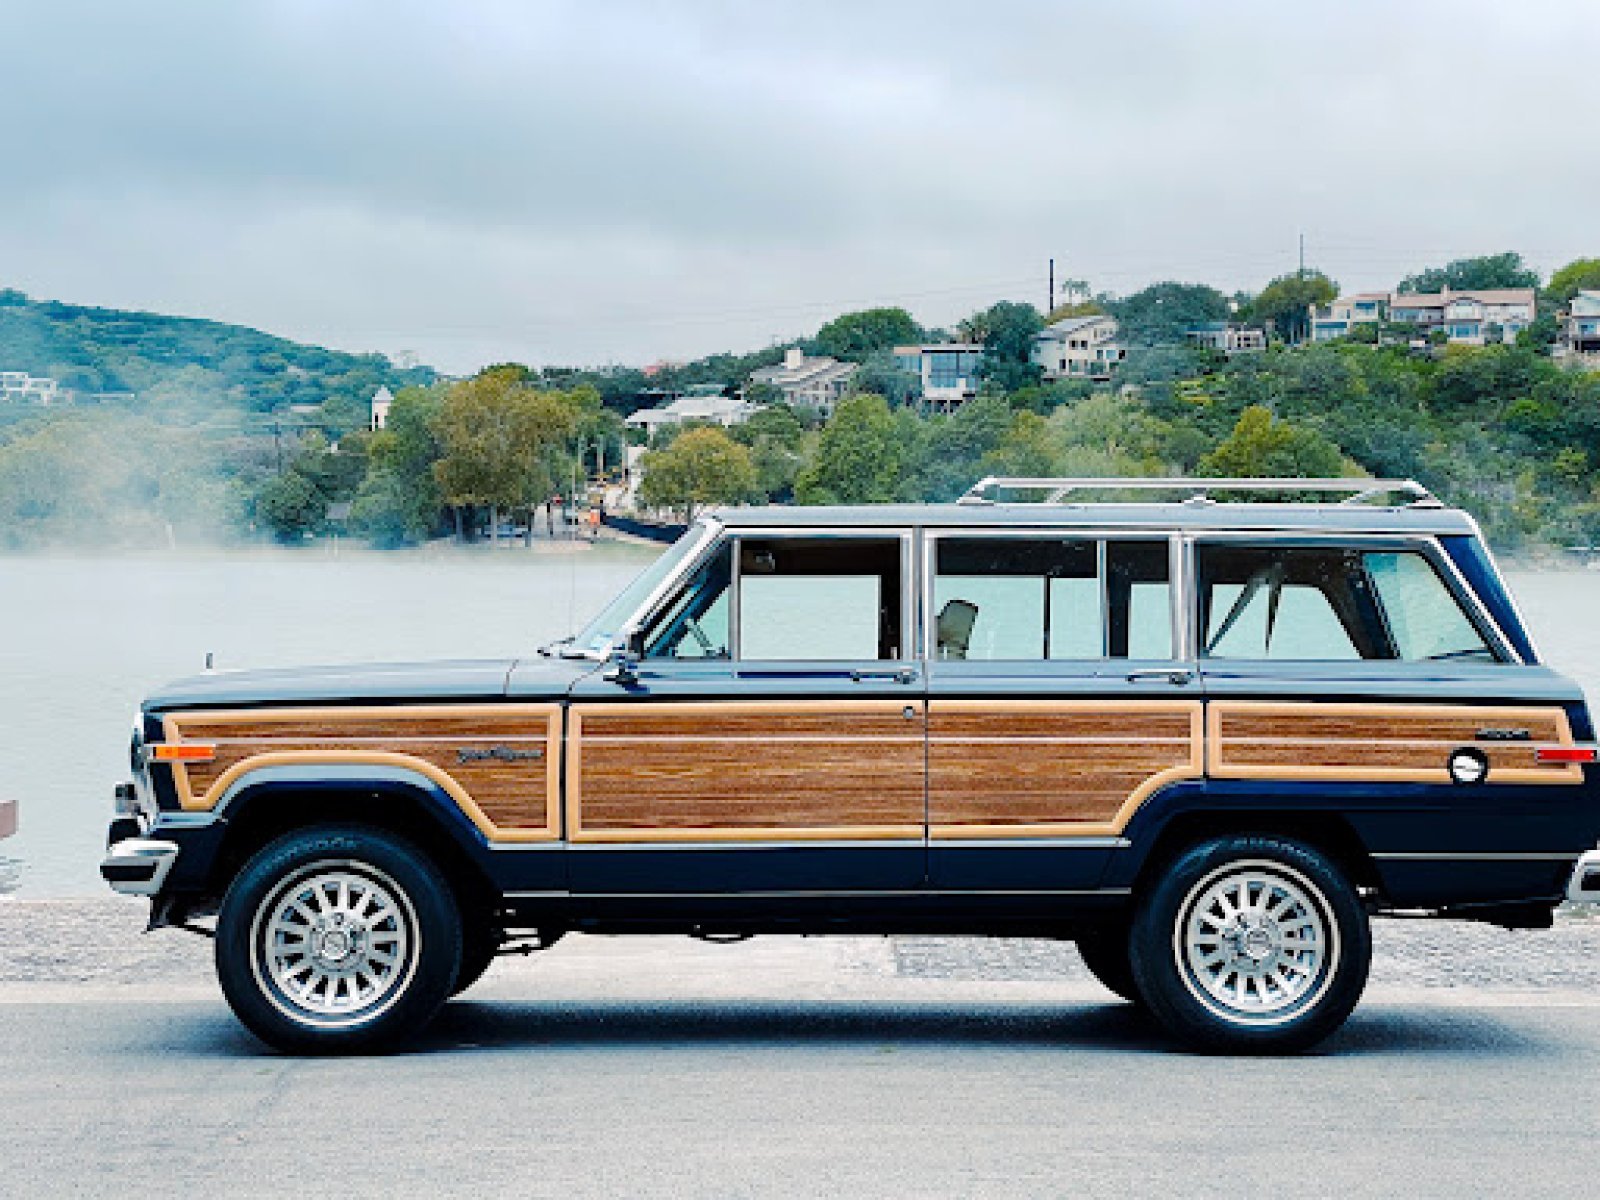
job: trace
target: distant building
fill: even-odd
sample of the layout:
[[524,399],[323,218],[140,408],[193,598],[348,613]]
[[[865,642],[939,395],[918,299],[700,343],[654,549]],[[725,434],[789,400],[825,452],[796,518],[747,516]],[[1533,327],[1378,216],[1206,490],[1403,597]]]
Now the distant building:
[[826,416],[844,394],[857,369],[856,364],[840,361],[830,357],[808,357],[798,348],[789,348],[781,364],[756,370],[750,376],[750,383],[768,385],[779,389],[788,405],[814,408]]
[[923,402],[930,407],[950,411],[976,396],[979,383],[979,370],[984,354],[984,346],[973,343],[945,343],[894,347],[893,354],[896,367],[919,376],[921,383]]
[[387,386],[381,386],[370,399],[370,419],[369,428],[374,431],[385,429],[394,398]]
[[1356,324],[1375,323],[1385,319],[1390,306],[1390,293],[1384,292],[1342,294],[1326,308],[1312,311],[1312,341],[1325,341],[1347,336]]
[[1108,381],[1126,355],[1126,348],[1117,341],[1119,329],[1117,322],[1109,316],[1094,315],[1064,318],[1050,325],[1035,336],[1032,355],[1034,362],[1042,368],[1046,380],[1084,379],[1094,381]]
[[49,406],[65,401],[70,397],[70,393],[64,393],[56,380],[46,377],[37,377],[21,371],[0,371],[0,403],[6,403],[39,406]]
[[760,408],[740,397],[727,395],[718,385],[696,385],[664,406],[642,409],[626,418],[626,425],[653,433],[660,427],[692,420],[714,422],[724,426],[738,425]]
[[1576,360],[1584,364],[1600,366],[1600,290],[1582,290],[1574,296],[1567,311],[1561,315],[1560,335],[1553,351],[1557,357]]
[[1441,328],[1452,342],[1482,346],[1494,339],[1495,330],[1499,331],[1499,340],[1510,342],[1535,319],[1536,294],[1533,288],[1457,290],[1447,288],[1437,294],[1393,293],[1389,302],[1389,320],[1396,322],[1413,324],[1428,333]]
[[1265,350],[1267,343],[1266,330],[1257,327],[1238,325],[1222,322],[1213,322],[1191,328],[1184,333],[1187,342],[1230,356],[1237,354]]

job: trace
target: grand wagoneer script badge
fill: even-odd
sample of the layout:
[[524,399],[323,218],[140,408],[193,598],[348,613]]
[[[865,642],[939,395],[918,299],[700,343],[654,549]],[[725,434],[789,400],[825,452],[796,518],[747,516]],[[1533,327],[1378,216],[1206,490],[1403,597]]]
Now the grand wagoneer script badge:
[[542,748],[520,750],[505,746],[494,746],[489,748],[462,748],[458,750],[458,762],[463,765],[477,762],[494,761],[510,763],[543,759],[544,752]]

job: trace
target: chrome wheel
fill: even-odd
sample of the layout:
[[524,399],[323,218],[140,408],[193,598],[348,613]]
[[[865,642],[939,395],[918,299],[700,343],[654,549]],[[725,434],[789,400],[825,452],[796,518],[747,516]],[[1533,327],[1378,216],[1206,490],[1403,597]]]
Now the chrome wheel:
[[1307,878],[1281,863],[1265,861],[1232,862],[1206,876],[1191,889],[1179,911],[1172,945],[1181,977],[1192,994],[1213,1013],[1234,1024],[1269,1025],[1288,1021],[1318,1001],[1333,977],[1339,954],[1338,930],[1323,895]]
[[251,934],[252,966],[258,983],[276,1008],[297,1022],[327,1027],[345,1026],[373,1019],[402,996],[418,962],[419,939],[416,917],[405,891],[386,875],[371,866],[348,861],[325,861],[310,864],[273,889],[259,907]]

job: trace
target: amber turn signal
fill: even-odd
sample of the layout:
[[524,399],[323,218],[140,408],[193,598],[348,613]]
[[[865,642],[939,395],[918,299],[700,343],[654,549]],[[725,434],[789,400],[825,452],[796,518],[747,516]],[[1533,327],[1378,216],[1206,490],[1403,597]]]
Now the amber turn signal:
[[1542,746],[1535,749],[1536,761],[1544,763],[1592,763],[1600,760],[1600,748],[1592,746]]
[[151,760],[159,762],[210,762],[216,758],[216,748],[214,744],[206,743],[157,743],[149,747]]

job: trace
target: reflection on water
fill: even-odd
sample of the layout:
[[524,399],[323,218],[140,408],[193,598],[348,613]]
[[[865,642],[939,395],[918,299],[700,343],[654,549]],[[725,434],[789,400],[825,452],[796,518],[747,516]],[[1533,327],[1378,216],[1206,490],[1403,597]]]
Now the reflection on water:
[[[570,552],[545,548],[435,557],[366,554],[329,558],[307,553],[160,559],[0,558],[0,796],[21,801],[22,831],[2,845],[0,887],[33,895],[101,893],[97,868],[113,784],[126,776],[126,747],[139,697],[167,679],[199,670],[210,651],[221,668],[330,662],[528,655],[542,642],[566,635],[596,611],[651,559],[652,549],[610,545]],[[1513,587],[1548,661],[1600,697],[1600,597],[1600,571],[1513,575]]]

